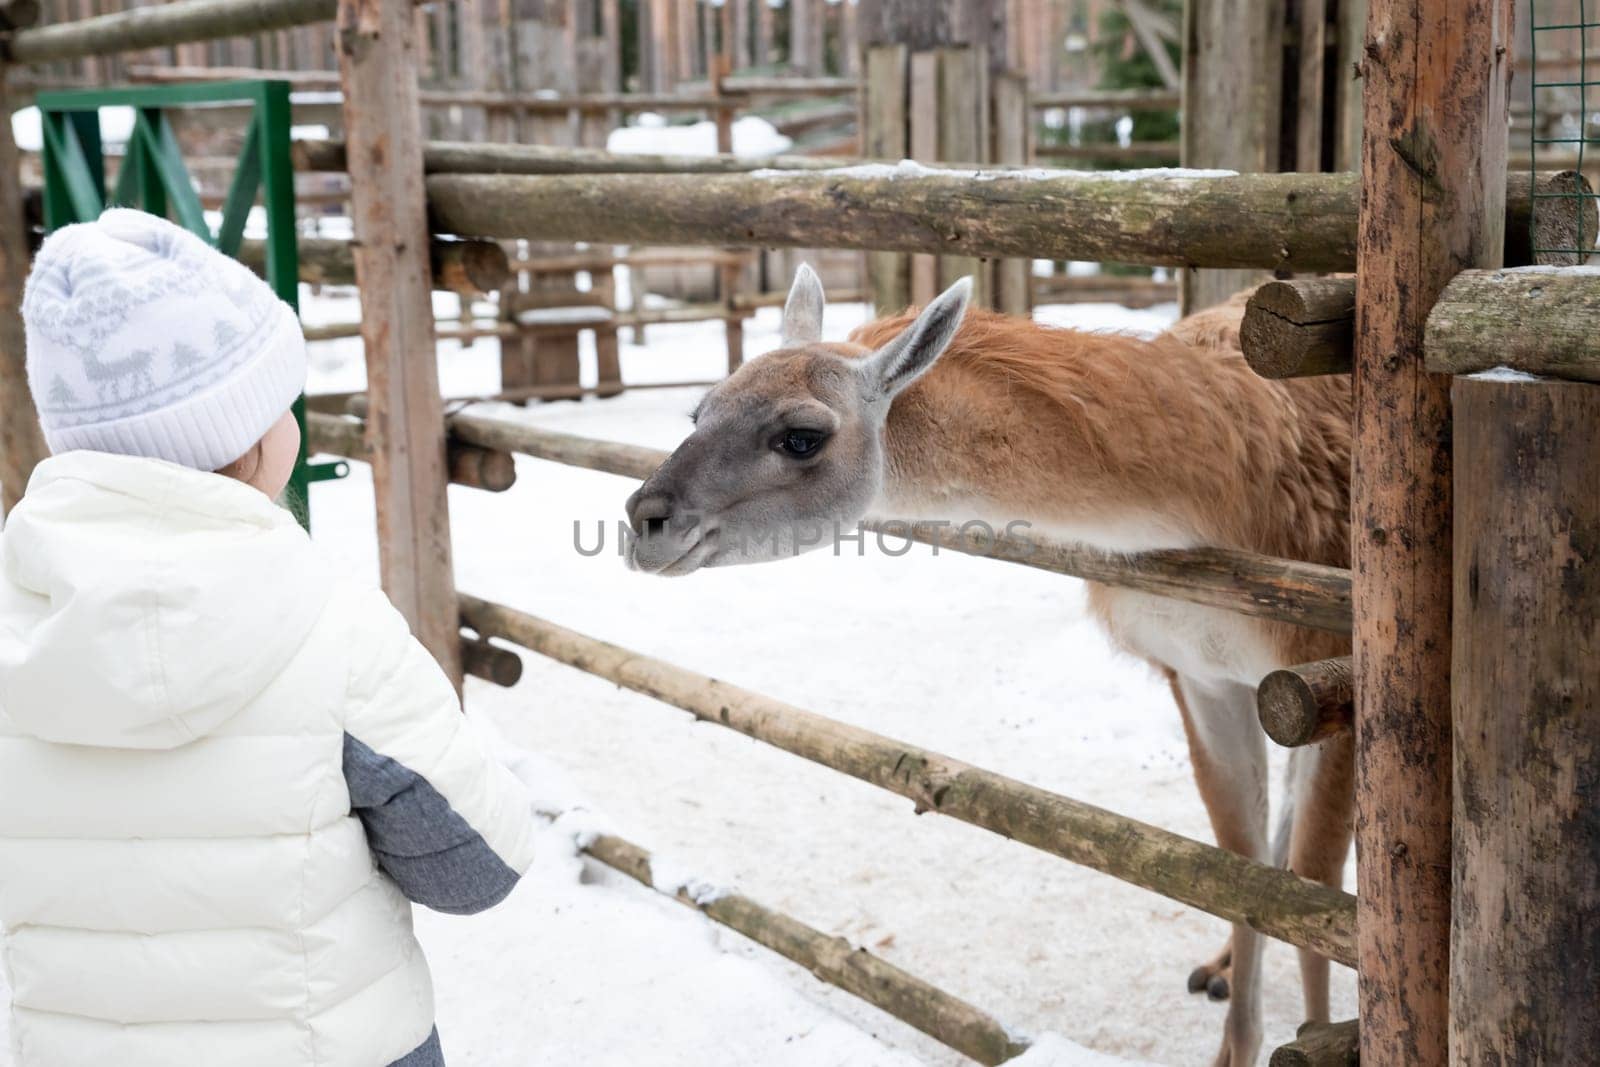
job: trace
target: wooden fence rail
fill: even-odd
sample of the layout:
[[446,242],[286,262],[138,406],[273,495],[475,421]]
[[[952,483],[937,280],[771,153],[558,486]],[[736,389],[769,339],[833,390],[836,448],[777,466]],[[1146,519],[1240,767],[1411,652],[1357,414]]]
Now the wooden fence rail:
[[460,599],[463,624],[484,636],[502,639],[690,712],[700,720],[719,725],[913,800],[919,812],[936,812],[1010,838],[1295,945],[1311,949],[1347,966],[1355,966],[1353,896],[1244,857],[815,713],[576,632],[532,615],[463,594]]
[[[816,172],[761,171],[745,174],[622,174],[557,176],[434,174],[426,182],[435,230],[465,236],[648,244],[836,248],[975,256],[1103,260],[1144,264],[1305,271],[1354,270],[1359,187],[1354,173],[1228,175],[1224,172],[1101,173],[1002,170],[966,171],[869,164]],[[1507,219],[1531,211],[1533,185],[1527,174],[1507,185]]]
[[338,0],[178,0],[162,6],[143,7],[20,31],[4,47],[5,58],[13,62],[32,64],[163,47],[238,35],[248,35],[334,19]]
[[[427,173],[514,174],[541,175],[629,173],[738,173],[766,169],[807,170],[837,169],[841,161],[804,156],[782,155],[762,159],[723,154],[703,156],[642,153],[618,153],[595,148],[516,144],[483,144],[463,142],[429,141],[423,147],[424,168]],[[342,172],[347,169],[344,141],[337,139],[297,141],[292,149],[297,170],[314,172]]]
[[[1048,571],[1242,613],[1337,632],[1350,631],[1350,573],[1339,568],[1297,562],[1226,549],[1173,550],[1119,555],[1016,533],[997,543],[973,532],[946,527],[934,529],[882,522],[868,527],[887,537],[906,539],[948,550],[1002,560]],[[668,454],[660,450],[545,430],[498,418],[463,411],[446,419],[451,437],[468,443],[642,480],[657,468]]]
[[698,892],[689,887],[666,887],[656,880],[649,852],[615,835],[599,834],[579,846],[582,853],[697,911],[807,969],[813,976],[846,991],[981,1064],[996,1065],[1024,1053],[1029,1044],[997,1020],[968,1003],[838,937],[831,937],[789,916],[742,895],[720,891]]

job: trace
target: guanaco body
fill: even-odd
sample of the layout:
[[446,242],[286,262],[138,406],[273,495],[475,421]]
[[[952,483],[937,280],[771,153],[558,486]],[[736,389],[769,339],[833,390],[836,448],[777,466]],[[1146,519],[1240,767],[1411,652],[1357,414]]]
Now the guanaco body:
[[[1248,368],[1238,348],[1239,301],[1187,317],[1153,340],[1059,329],[968,307],[970,284],[960,281],[923,309],[867,323],[840,344],[821,340],[823,291],[813,271],[802,266],[785,306],[781,348],[747,363],[708,393],[697,410],[694,431],[628,501],[634,568],[674,576],[705,567],[785,558],[804,546],[785,531],[819,523],[853,525],[869,514],[916,520],[1030,522],[1033,532],[1118,552],[1213,545],[1332,565],[1347,565],[1351,398],[1346,378],[1264,381]],[[1347,736],[1293,753],[1279,833],[1269,842],[1266,744],[1255,714],[1254,686],[1271,669],[1349,652],[1346,638],[1119,588],[1091,585],[1090,607],[1116,643],[1166,673],[1182,716],[1197,783],[1219,845],[1258,861],[1286,864],[1304,877],[1339,885],[1351,836],[1352,758]],[[1230,999],[1218,1067],[1253,1065],[1261,1043],[1260,934],[1237,923],[1228,948],[1190,975],[1190,988]],[[1327,1020],[1328,962],[1301,951],[1307,1018]],[[761,537],[735,536],[759,526]]]

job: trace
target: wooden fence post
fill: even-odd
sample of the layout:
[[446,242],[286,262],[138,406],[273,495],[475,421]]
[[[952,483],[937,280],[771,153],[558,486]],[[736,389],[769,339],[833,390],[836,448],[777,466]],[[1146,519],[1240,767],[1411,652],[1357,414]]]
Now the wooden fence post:
[[[732,155],[734,146],[733,139],[734,110],[727,102],[724,80],[733,70],[732,30],[733,26],[733,10],[726,2],[721,10],[722,51],[713,58],[713,89],[721,103],[714,113],[718,154]],[[743,320],[737,316],[736,300],[744,268],[742,261],[722,264],[718,269],[718,295],[724,308],[724,320],[727,374],[733,374],[744,360]]]
[[[1181,155],[1184,167],[1225,168],[1246,172],[1279,171],[1285,4],[1278,0],[1192,0],[1184,5],[1183,121]],[[1263,279],[1260,272],[1244,270],[1197,270],[1186,267],[1180,274],[1180,302],[1186,314],[1220,303],[1237,291]]]
[[1454,884],[1451,959],[1451,1063],[1462,1065],[1587,1062],[1600,1044],[1600,949],[1593,924],[1600,911],[1600,709],[1600,497],[1594,490],[1600,463],[1600,384],[1548,380],[1489,381],[1460,378],[1454,384],[1456,496],[1454,650]]
[[384,589],[459,689],[461,666],[446,488],[448,473],[437,369],[415,57],[411,0],[340,0],[338,8],[339,54],[358,281],[370,403],[367,419]]
[[19,156],[10,121],[12,109],[6,86],[6,66],[0,63],[0,513],[8,514],[23,494],[34,466],[48,454],[26,379],[24,330],[21,315],[21,306],[30,260],[28,236],[25,230]]
[[1364,142],[1358,248],[1352,520],[1355,626],[1354,634],[1361,1062],[1432,1067],[1447,1061],[1451,771],[1450,743],[1451,479],[1449,379],[1424,371],[1423,342],[1427,314],[1446,283],[1462,268],[1497,264],[1502,256],[1511,0],[1371,0],[1365,49]]
[[[908,120],[909,50],[905,44],[886,44],[868,48],[863,62],[864,76],[860,96],[862,147],[866,158],[896,160],[908,157]],[[866,279],[876,313],[883,316],[896,313],[911,303],[908,255],[896,252],[866,252]]]

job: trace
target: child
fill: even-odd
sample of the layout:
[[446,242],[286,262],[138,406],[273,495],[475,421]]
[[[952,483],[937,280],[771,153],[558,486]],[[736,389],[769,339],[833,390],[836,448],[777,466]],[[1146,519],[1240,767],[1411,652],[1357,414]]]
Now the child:
[[24,302],[28,374],[52,457],[40,464],[0,538],[0,951],[12,993],[13,1067],[231,1065],[357,1067],[442,1065],[428,969],[412,933],[409,899],[449,913],[475,913],[503,899],[531,860],[532,816],[523,788],[488,752],[461,712],[450,684],[384,597],[332,575],[288,513],[271,502],[284,489],[300,440],[289,407],[305,383],[305,350],[297,318],[260,280],[186,231],[142,212],[115,210],[52,235],[39,252]]

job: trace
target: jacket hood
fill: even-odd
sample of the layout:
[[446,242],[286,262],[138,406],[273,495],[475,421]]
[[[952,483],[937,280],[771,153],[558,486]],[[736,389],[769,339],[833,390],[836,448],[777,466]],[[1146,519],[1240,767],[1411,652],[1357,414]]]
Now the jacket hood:
[[174,748],[209,733],[243,708],[277,676],[304,642],[327,600],[330,576],[295,520],[256,490],[233,480],[156,460],[88,452],[68,452],[41,463],[0,536],[0,713],[27,734],[52,742],[139,749]]

